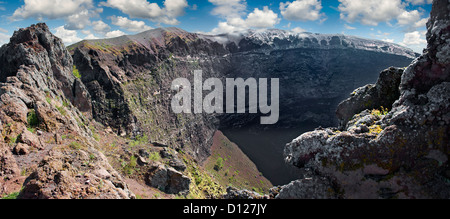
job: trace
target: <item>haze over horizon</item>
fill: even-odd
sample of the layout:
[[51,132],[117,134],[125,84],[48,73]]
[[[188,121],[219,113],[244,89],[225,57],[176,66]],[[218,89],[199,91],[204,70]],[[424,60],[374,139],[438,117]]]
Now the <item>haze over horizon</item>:
[[298,32],[305,32],[334,34],[336,33],[386,41],[402,45],[421,53],[426,44],[425,35],[427,22],[431,8],[432,0],[301,0],[289,1],[285,0],[269,1],[243,0],[132,0],[68,0],[64,1],[52,0],[25,0],[23,1],[0,1],[0,44],[7,43],[15,30],[40,22],[45,22],[58,37],[62,38],[65,44],[69,45],[85,39],[111,38],[117,36],[134,34],[155,28],[174,26],[192,32],[216,34],[251,29],[269,29],[273,28]]

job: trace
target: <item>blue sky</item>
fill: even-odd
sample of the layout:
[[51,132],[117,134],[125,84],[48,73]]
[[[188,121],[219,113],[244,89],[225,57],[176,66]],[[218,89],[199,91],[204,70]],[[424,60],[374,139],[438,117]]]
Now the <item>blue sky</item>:
[[276,1],[260,0],[34,0],[4,1],[0,0],[0,44],[7,43],[15,30],[39,22],[46,22],[54,34],[62,38],[67,45],[86,39],[114,37],[126,34],[133,34],[154,28],[175,26],[191,32],[209,33],[214,34],[239,31],[243,31],[247,29],[264,29],[275,28],[299,32],[305,31],[316,33],[339,33],[367,38],[383,40],[396,43],[413,49],[417,52],[421,52],[426,45],[425,37],[426,29],[425,25],[431,9],[431,0],[280,0]]

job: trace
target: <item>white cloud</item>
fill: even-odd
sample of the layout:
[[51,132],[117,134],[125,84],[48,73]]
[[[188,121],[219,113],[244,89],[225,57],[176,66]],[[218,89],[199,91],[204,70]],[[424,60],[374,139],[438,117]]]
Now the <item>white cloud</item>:
[[243,16],[245,11],[247,7],[246,1],[244,0],[208,0],[208,1],[216,6],[212,11],[212,15],[217,15],[223,17],[239,17]]
[[429,18],[424,18],[414,23],[413,26],[415,28],[419,28],[426,27],[427,21],[428,23]]
[[93,4],[92,0],[68,0],[64,1],[58,0],[25,0],[24,3],[26,3],[15,11],[12,17],[14,19],[19,19],[36,18],[41,19],[46,18],[53,19],[64,18],[79,13],[80,9],[93,8]]
[[104,34],[110,31],[111,29],[111,27],[107,24],[104,22],[100,20],[98,21],[92,22],[92,29],[96,32],[102,34]]
[[422,18],[422,13],[416,10],[412,10],[414,11],[405,11],[397,18],[398,20],[398,24],[406,28],[406,32],[411,32],[416,30],[420,28],[424,28],[429,19],[430,18]]
[[169,17],[177,17],[181,16],[185,14],[185,9],[189,6],[187,1],[185,0],[165,0],[164,4],[165,8],[165,13],[167,13]]
[[293,2],[280,3],[280,7],[281,13],[285,19],[293,21],[313,21],[318,20],[324,15],[320,13],[321,9],[322,9],[322,5],[320,0],[297,0]]
[[0,28],[0,32],[5,33],[9,32],[8,31],[2,28]]
[[66,22],[65,29],[72,30],[76,30],[83,29],[90,24],[90,18],[98,16],[102,12],[102,8],[95,8],[92,0],[64,0],[66,1],[58,0],[24,0],[24,4],[20,7],[16,9],[10,19],[15,21],[23,19],[34,18],[41,21],[45,19],[64,19]]
[[400,43],[403,45],[409,46],[414,45],[426,45],[427,43],[427,42],[424,38],[426,33],[425,32],[413,31],[415,32],[406,33],[402,42]]
[[83,39],[87,40],[91,40],[100,39],[98,36],[97,38],[94,34],[90,34],[88,35]]
[[433,0],[405,0],[408,2],[414,5],[421,5],[428,4],[432,4]]
[[6,43],[8,43],[11,36],[8,35],[4,33],[0,33],[0,46]]
[[355,30],[356,28],[351,26],[347,24],[344,24],[344,28],[350,30]]
[[63,27],[65,26],[60,26],[56,28],[55,29],[55,36],[61,38],[66,46],[76,43],[82,40],[82,39],[78,37],[78,34],[76,30],[68,30]]
[[145,25],[147,24],[143,21],[139,21],[131,20],[125,17],[117,16],[111,16],[110,18],[112,22],[112,24],[118,26],[127,30],[127,31],[134,32],[141,32],[152,29],[152,27]]
[[350,23],[358,22],[364,25],[376,26],[380,23],[384,22],[390,26],[394,26],[390,21],[397,21],[397,25],[405,28],[404,32],[411,32],[423,27],[424,27],[428,19],[422,17],[424,13],[419,10],[407,10],[408,3],[415,4],[424,4],[429,2],[429,0],[409,0],[406,2],[402,2],[402,0],[339,0],[340,4],[338,8],[340,12],[340,18]]
[[216,6],[213,10],[211,14],[225,18],[226,21],[219,22],[218,27],[214,28],[210,33],[215,34],[224,33],[241,32],[251,28],[258,29],[271,28],[278,24],[281,20],[278,16],[278,14],[271,10],[268,6],[264,6],[262,10],[256,7],[251,13],[247,14],[243,12],[246,10],[246,2],[239,0],[226,0],[222,1],[216,0],[208,0]]
[[86,10],[82,10],[78,13],[71,15],[66,18],[66,23],[65,28],[71,30],[77,30],[84,29],[85,27],[90,25],[90,19],[92,15],[89,10],[85,9]]
[[218,27],[213,29],[212,32],[213,34],[224,33],[241,32],[250,29],[250,28],[261,29],[274,27],[275,25],[279,23],[280,19],[279,19],[277,14],[271,10],[266,6],[262,11],[256,8],[253,12],[248,15],[246,19],[240,17],[236,17],[228,18],[226,22],[219,22]]
[[81,32],[85,35],[87,36],[83,38],[86,40],[91,40],[98,39],[100,38],[96,36],[92,33],[90,32],[92,31],[86,30],[82,30]]
[[398,17],[404,10],[401,0],[339,0],[340,4],[338,9],[341,13],[340,15],[342,19],[352,23],[357,21],[365,25],[370,25],[375,26],[382,22],[387,22],[392,20]]
[[308,32],[302,28],[298,27],[294,28],[291,30],[291,31],[295,33],[299,33]]
[[179,23],[177,17],[181,16],[185,13],[185,9],[189,6],[186,0],[165,0],[164,4],[165,8],[161,8],[157,3],[151,3],[146,0],[107,0],[107,2],[102,2],[101,5],[117,9],[128,15],[132,18],[137,18],[148,19],[155,22],[163,23],[171,25],[175,25]]
[[396,41],[393,39],[382,39],[382,41],[390,43],[394,43]]
[[114,30],[116,31],[112,31],[105,34],[105,37],[108,38],[113,38],[121,36],[126,35],[125,33],[119,30]]
[[255,28],[264,28],[273,27],[280,22],[280,19],[278,18],[278,14],[275,13],[266,6],[265,6],[262,11],[257,8],[251,13],[248,16],[245,22],[248,27]]

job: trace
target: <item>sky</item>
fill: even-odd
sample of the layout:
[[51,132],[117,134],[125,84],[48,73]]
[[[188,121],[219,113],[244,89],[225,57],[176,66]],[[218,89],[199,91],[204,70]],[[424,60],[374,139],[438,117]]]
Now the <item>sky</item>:
[[420,53],[426,46],[426,25],[431,9],[432,0],[280,0],[276,1],[260,0],[34,0],[4,1],[0,0],[0,45],[8,42],[14,31],[41,22],[45,22],[54,34],[62,39],[67,46],[85,39],[110,38],[128,34],[134,34],[155,28],[175,26],[190,32],[213,34],[237,32],[253,29],[281,29],[296,32],[304,32],[352,35],[365,38],[376,39],[399,44]]

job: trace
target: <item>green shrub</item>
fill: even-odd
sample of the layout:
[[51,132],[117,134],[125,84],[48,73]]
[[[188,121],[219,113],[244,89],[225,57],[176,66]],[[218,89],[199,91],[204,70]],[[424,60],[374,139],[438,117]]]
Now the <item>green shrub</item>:
[[219,157],[217,160],[215,165],[214,168],[216,171],[220,171],[224,166],[224,162],[223,158]]
[[137,165],[137,158],[134,156],[133,156],[129,159],[131,160],[127,163],[124,163],[122,164],[124,172],[129,175],[132,175],[134,172]]
[[30,127],[37,127],[39,124],[39,120],[34,109],[30,110],[27,116],[27,120],[29,128]]

